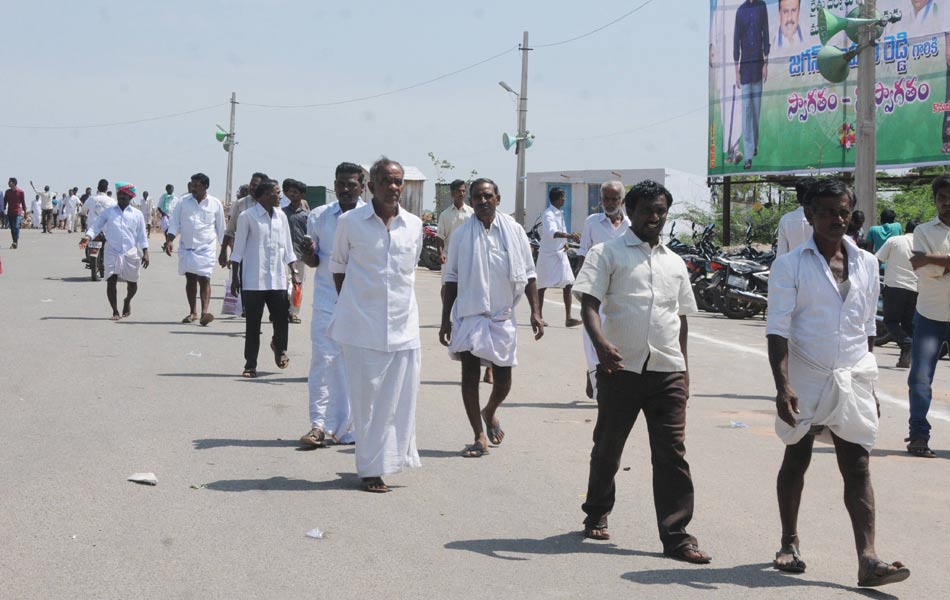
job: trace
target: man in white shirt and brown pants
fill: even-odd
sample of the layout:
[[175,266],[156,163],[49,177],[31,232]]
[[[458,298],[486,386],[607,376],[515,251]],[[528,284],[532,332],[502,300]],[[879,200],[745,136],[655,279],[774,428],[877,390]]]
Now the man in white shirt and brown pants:
[[869,470],[870,451],[877,437],[879,410],[873,386],[879,372],[873,354],[876,311],[879,289],[878,261],[871,254],[858,248],[846,234],[855,202],[852,192],[837,179],[825,179],[814,183],[805,212],[815,232],[811,239],[774,261],[769,281],[768,355],[777,391],[775,431],[787,447],[776,483],[782,530],[780,550],[776,552],[773,567],[784,572],[803,573],[806,566],[800,555],[797,524],[805,473],[810,463],[815,437],[821,436],[834,445],[838,465],[844,484],[844,502],[850,516],[858,558],[858,587],[873,587],[905,580],[911,573],[901,562],[887,563],[878,558],[875,548],[875,505]]
[[414,293],[415,271],[421,250],[422,221],[399,205],[404,185],[404,170],[399,163],[384,157],[376,161],[371,168],[369,186],[373,196],[372,202],[343,214],[338,221],[330,267],[339,296],[329,330],[330,337],[341,345],[346,378],[351,398],[354,426],[356,467],[365,491],[379,493],[391,491],[381,476],[400,472],[403,468],[421,466],[415,437],[415,415],[421,365],[418,307]]
[[608,540],[607,517],[615,504],[615,477],[628,436],[641,411],[647,422],[653,466],[654,501],[658,528],[665,556],[700,565],[712,560],[685,529],[693,516],[694,492],[689,466],[685,458],[685,428],[689,381],[687,361],[687,315],[698,312],[684,261],[659,241],[673,198],[666,188],[652,180],[636,184],[623,199],[632,227],[621,236],[589,250],[573,290],[582,296],[582,320],[598,355],[597,378],[598,415],[594,430],[587,497],[582,508],[586,514],[584,535],[590,539]]
[[936,454],[929,448],[930,426],[927,418],[932,398],[932,385],[941,348],[944,343],[950,343],[950,175],[941,175],[934,180],[932,187],[937,215],[931,222],[920,224],[914,232],[914,255],[910,259],[918,279],[917,315],[915,319],[910,372],[908,376],[910,413],[907,451],[916,456],[932,458]]
[[230,258],[232,269],[241,271],[240,283],[232,277],[231,293],[236,295],[240,284],[242,302],[246,312],[244,363],[243,378],[256,378],[262,316],[265,304],[273,320],[273,336],[270,346],[279,369],[286,369],[290,363],[287,356],[289,307],[287,288],[288,269],[292,269],[297,260],[286,215],[279,209],[280,187],[274,179],[260,182],[252,192],[256,204],[238,215],[233,247]]

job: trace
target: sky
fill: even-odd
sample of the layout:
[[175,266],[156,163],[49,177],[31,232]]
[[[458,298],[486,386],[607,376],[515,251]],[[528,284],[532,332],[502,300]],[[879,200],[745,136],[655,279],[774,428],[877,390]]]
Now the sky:
[[[0,169],[29,192],[29,180],[58,192],[72,186],[94,186],[98,179],[125,180],[158,195],[167,182],[182,191],[190,175],[201,170],[211,178],[211,193],[224,199],[227,155],[214,137],[216,123],[228,127],[230,93],[237,93],[234,187],[248,181],[253,170],[332,187],[333,168],[342,161],[370,163],[382,154],[423,171],[427,177],[425,206],[431,206],[437,173],[427,153],[456,165],[442,177],[466,179],[472,170],[499,183],[503,209],[513,210],[516,156],[502,147],[502,132],[516,132],[516,99],[497,84],[502,79],[516,90],[520,88],[522,31],[529,31],[528,128],[537,138],[526,155],[527,171],[668,167],[702,175],[706,169],[708,0],[640,0],[439,2],[419,0],[331,3],[320,0],[194,0],[70,2],[36,0],[5,5],[0,64],[5,77],[0,95]],[[492,60],[438,81],[381,97],[320,107],[278,109],[273,106],[335,103],[385,93],[449,74],[499,54]],[[99,125],[180,113],[208,107],[200,112],[126,125],[103,127]],[[577,41],[552,46],[601,27],[643,5],[636,13]]]

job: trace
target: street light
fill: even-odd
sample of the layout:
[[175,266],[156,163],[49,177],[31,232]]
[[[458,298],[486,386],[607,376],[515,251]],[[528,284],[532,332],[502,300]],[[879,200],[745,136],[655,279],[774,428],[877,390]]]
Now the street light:
[[507,84],[503,81],[499,81],[498,84],[504,89],[517,97],[520,94],[514,90]]

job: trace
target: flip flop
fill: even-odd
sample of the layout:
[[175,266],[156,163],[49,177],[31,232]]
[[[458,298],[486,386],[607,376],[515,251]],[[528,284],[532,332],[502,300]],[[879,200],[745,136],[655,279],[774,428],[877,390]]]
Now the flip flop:
[[[883,561],[878,560],[874,565],[874,574],[857,582],[858,587],[876,587],[888,584],[900,582],[906,580],[910,575],[910,570],[899,561],[895,561],[889,564]],[[882,568],[886,569],[884,573],[878,574],[878,570]],[[894,566],[894,570],[888,570]]]
[[[662,553],[667,557],[683,562],[694,564],[707,564],[711,562],[711,557],[702,552],[696,544],[688,543],[672,550]],[[698,556],[689,553],[696,553]]]
[[498,421],[498,425],[493,427],[494,426],[488,426],[487,431],[487,436],[492,444],[496,446],[500,446],[504,439],[505,433],[501,427],[500,421]]
[[201,317],[199,322],[201,326],[206,326],[211,323],[214,319],[214,315],[211,313],[204,313]]
[[[802,561],[799,549],[795,544],[785,544],[780,549],[780,551],[776,552],[776,557],[773,561],[773,567],[782,572],[799,574],[805,572],[806,564]],[[792,555],[792,561],[787,563],[779,563],[778,558],[782,555]]]
[[257,373],[255,369],[245,369],[242,374],[243,379],[244,378],[257,378]]
[[196,321],[197,319],[194,315],[189,315],[182,319],[181,323],[186,324],[192,323]]
[[370,493],[387,493],[391,490],[383,481],[380,477],[375,477],[371,478],[363,478],[363,490]]
[[281,369],[286,369],[289,365],[289,358],[287,357],[285,352],[278,354],[273,340],[271,340],[270,347],[274,353],[276,366]]
[[475,442],[474,444],[466,446],[462,453],[462,456],[468,458],[480,458],[485,455],[489,454],[489,450],[480,443],[482,442]]
[[584,537],[590,539],[601,541],[605,541],[610,539],[610,535],[606,526],[602,527],[585,527],[584,532]]
[[935,458],[936,454],[929,448],[928,441],[923,439],[915,439],[907,438],[903,441],[909,442],[906,447],[907,452],[917,457],[930,458]]

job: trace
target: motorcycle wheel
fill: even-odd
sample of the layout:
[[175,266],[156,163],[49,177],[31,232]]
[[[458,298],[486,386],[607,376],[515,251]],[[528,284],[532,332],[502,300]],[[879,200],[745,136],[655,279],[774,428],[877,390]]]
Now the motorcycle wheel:
[[754,310],[749,304],[743,301],[726,297],[723,302],[721,308],[722,314],[731,319],[745,319],[754,315]]
[[424,252],[421,257],[422,266],[434,271],[440,271],[442,266],[439,257],[436,256],[435,253]]
[[704,309],[708,312],[716,313],[720,312],[721,299],[717,288],[709,287],[701,291],[705,307]]
[[703,293],[695,286],[693,286],[693,291],[695,300],[698,310],[705,311],[709,311],[710,309],[706,301]]
[[90,271],[91,281],[96,282],[98,279],[98,270],[97,265],[94,265],[90,267]]
[[99,256],[98,264],[99,276],[104,279],[104,257],[101,253]]

